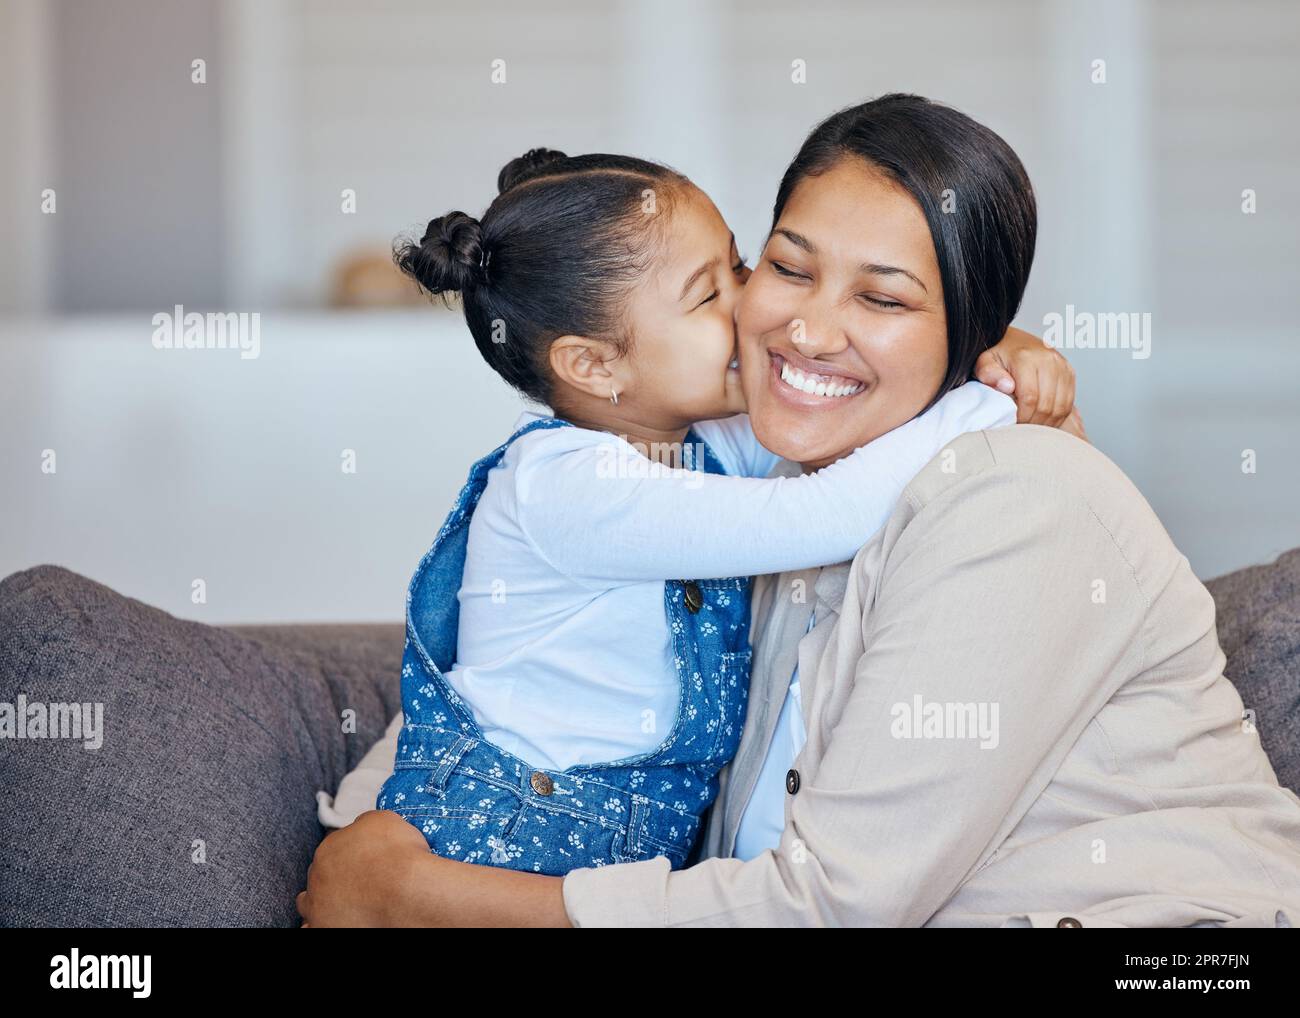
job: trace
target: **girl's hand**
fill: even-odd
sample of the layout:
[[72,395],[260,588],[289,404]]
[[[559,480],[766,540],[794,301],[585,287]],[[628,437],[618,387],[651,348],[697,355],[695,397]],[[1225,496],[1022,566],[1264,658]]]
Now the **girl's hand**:
[[1012,327],[998,344],[981,354],[975,366],[975,377],[983,383],[1014,397],[1018,407],[1017,422],[1059,427],[1067,420],[1074,406],[1075,371],[1060,353],[1028,332]]
[[1085,441],[1091,443],[1086,433],[1078,408],[1076,406],[1061,425],[1061,429]]

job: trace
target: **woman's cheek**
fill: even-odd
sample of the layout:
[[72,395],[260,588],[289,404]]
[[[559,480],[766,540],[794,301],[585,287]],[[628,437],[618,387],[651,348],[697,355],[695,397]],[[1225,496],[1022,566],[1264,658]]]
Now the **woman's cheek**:
[[758,342],[765,335],[783,327],[793,316],[766,274],[757,274],[751,278],[743,290],[737,311],[737,324],[742,344],[751,341]]
[[947,349],[946,336],[927,328],[920,328],[900,316],[891,316],[896,320],[876,323],[868,329],[859,331],[856,345],[861,358],[872,367],[882,383],[886,383],[892,388],[933,393],[946,373]]
[[754,308],[760,307],[771,298],[775,289],[772,285],[775,281],[772,273],[768,267],[764,266],[752,274],[742,293],[742,301]]

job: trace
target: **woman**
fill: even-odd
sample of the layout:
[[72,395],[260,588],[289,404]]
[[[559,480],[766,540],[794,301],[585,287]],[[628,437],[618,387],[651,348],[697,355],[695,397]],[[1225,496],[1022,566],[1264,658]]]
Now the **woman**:
[[[915,477],[884,531],[847,564],[760,580],[750,718],[706,830],[703,862],[674,873],[662,858],[541,878],[430,857],[418,832],[396,816],[373,812],[321,844],[299,907],[308,924],[785,925],[1279,925],[1300,916],[1300,799],[1280,786],[1223,673],[1211,600],[1140,495],[1111,463],[1085,443],[1055,430],[1023,426],[963,436]],[[976,355],[1005,330],[1022,298],[1037,227],[1032,192],[1016,157],[998,136],[956,112],[915,97],[890,96],[835,114],[811,134],[780,184],[772,234],[737,314],[744,389],[756,434],[772,451],[814,470],[905,422],[970,373]],[[867,384],[866,399],[814,406],[780,380],[782,364],[808,365]]]

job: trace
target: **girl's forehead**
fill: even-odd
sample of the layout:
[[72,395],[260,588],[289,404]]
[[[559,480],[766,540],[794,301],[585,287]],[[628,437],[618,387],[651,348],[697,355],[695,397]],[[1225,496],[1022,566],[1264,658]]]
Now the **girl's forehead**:
[[731,244],[731,231],[712,201],[700,189],[692,187],[675,202],[668,211],[652,273],[667,284],[671,284],[674,276],[678,276],[677,283],[678,288],[702,263],[721,256],[720,249]]
[[671,204],[668,210],[669,220],[667,234],[670,239],[680,244],[700,243],[715,240],[719,235],[728,236],[729,230],[720,213],[708,195],[693,184],[682,189],[681,193]]

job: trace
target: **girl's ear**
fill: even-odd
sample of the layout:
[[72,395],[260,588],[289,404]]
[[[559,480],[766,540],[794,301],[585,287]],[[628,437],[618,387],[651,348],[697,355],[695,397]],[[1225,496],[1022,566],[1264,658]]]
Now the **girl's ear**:
[[591,396],[604,400],[609,399],[612,389],[621,389],[614,370],[620,357],[614,345],[607,341],[572,335],[558,337],[551,345],[548,354],[549,364],[555,379]]

